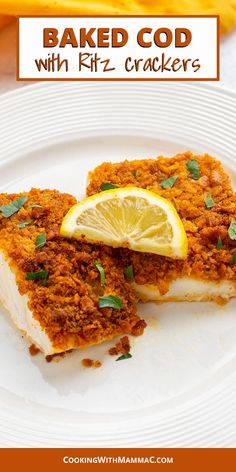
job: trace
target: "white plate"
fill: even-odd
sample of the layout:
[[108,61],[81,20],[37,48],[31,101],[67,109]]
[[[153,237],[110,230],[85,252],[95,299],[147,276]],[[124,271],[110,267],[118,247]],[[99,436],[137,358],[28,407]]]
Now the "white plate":
[[[59,362],[47,364],[41,355],[30,357],[27,344],[9,320],[8,315],[1,308],[0,329],[0,444],[4,446],[139,447],[236,447],[236,304],[233,300],[223,308],[211,303],[169,303],[158,306],[154,304],[140,305],[139,310],[150,325],[143,336],[132,340],[132,359],[117,363],[107,353],[109,343],[91,348],[84,352],[75,352]],[[235,145],[236,123],[235,116],[236,102],[235,95],[212,86],[159,83],[65,83],[30,86],[0,97],[0,167],[1,191],[16,192],[29,189],[33,186],[43,188],[54,188],[71,193],[80,198],[84,196],[87,172],[101,162],[153,156],[161,154],[169,155],[189,149],[199,152],[209,152],[221,159],[235,181]],[[85,356],[102,360],[101,369],[84,369],[79,361]]]

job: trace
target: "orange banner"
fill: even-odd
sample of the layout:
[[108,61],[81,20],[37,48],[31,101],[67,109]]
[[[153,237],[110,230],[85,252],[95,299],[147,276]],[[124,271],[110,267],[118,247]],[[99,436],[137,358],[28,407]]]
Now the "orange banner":
[[99,471],[115,469],[130,470],[163,470],[177,472],[190,472],[205,470],[225,470],[228,472],[235,470],[236,453],[236,449],[152,449],[78,449],[1,449],[0,454],[1,466],[1,470],[14,470],[28,472],[42,472],[42,470],[60,471],[81,470],[87,470],[91,469]]

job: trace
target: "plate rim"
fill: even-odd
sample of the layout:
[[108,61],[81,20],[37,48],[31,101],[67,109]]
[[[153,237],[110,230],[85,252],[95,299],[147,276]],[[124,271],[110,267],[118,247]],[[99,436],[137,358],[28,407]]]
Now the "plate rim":
[[[2,98],[7,99],[21,95],[25,95],[26,97],[29,93],[38,92],[42,90],[46,90],[51,88],[55,89],[60,87],[62,84],[54,83],[50,83],[46,82],[42,83],[32,84],[10,91],[0,95],[0,104]],[[190,89],[200,89],[202,88],[214,91],[222,95],[226,95],[232,97],[236,100],[236,92],[233,91],[224,87],[220,87],[215,84],[196,83],[186,84],[185,83],[176,85],[177,84],[169,84],[165,83],[166,89],[171,88],[172,85],[175,85],[175,88],[182,87]],[[84,83],[73,82],[74,87],[77,89],[83,88]],[[96,88],[94,84],[95,83],[91,84],[87,82],[86,85],[89,84],[89,88]],[[158,87],[162,87],[164,85],[159,83],[155,85]],[[123,87],[123,84],[120,84],[121,88]],[[132,83],[128,85],[131,87]],[[69,84],[71,89],[71,82],[70,84]],[[99,84],[100,88],[102,86]]]

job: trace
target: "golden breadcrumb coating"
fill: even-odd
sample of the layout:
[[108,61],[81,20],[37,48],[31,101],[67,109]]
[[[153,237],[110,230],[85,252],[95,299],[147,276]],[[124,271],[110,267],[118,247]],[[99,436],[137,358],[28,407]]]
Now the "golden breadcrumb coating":
[[[62,220],[69,209],[76,201],[73,196],[53,190],[43,190],[33,189],[27,193],[9,195],[5,194],[0,194],[0,206],[8,204],[23,196],[27,197],[27,201],[21,209],[10,217],[6,219],[0,211],[0,249],[7,259],[12,269],[16,274],[16,281],[21,294],[27,294],[29,299],[28,305],[33,314],[49,337],[54,347],[59,351],[65,351],[72,348],[83,348],[89,345],[101,342],[122,334],[131,333],[135,335],[141,334],[146,324],[137,314],[134,291],[125,280],[122,268],[117,265],[115,251],[105,246],[97,246],[79,242],[66,240],[60,237],[59,231]],[[123,305],[121,309],[103,308],[98,307],[98,297],[104,295],[114,295],[122,299]],[[48,271],[47,285],[45,287],[42,280],[26,280],[26,273],[37,271]],[[100,275],[95,265],[95,261],[100,261],[105,271],[106,277],[105,287],[101,287],[100,280]],[[46,245],[36,250],[36,239],[39,234],[46,234]],[[31,220],[31,224],[22,229],[16,225]],[[32,205],[39,205],[39,207],[28,208]]]
[[[193,155],[190,151],[170,158],[161,157],[154,159],[127,161],[120,163],[104,163],[89,174],[90,179],[87,191],[87,196],[101,191],[100,187],[103,182],[110,182],[120,187],[131,185],[151,190],[171,201],[181,217],[187,234],[189,246],[188,256],[186,260],[174,260],[166,257],[150,254],[136,252],[125,249],[120,249],[120,258],[124,268],[132,263],[134,269],[135,281],[138,285],[149,284],[156,285],[162,295],[168,292],[170,282],[180,277],[189,276],[203,280],[218,281],[224,279],[236,281],[236,264],[233,260],[233,253],[236,247],[236,241],[231,239],[228,234],[228,229],[232,220],[236,219],[236,198],[228,175],[224,170],[220,162],[208,155]],[[200,172],[200,177],[197,181],[192,178],[186,166],[187,161],[194,159],[198,161]],[[178,177],[172,188],[162,188],[161,183],[173,175]],[[207,210],[204,199],[210,194],[214,201],[214,207]],[[220,237],[223,245],[222,249],[216,248]]]
[[111,347],[108,352],[111,356],[121,354],[125,354],[129,353],[131,348],[128,336],[124,336],[114,345],[116,346]]
[[82,363],[83,367],[89,368],[93,367],[94,368],[98,368],[102,366],[102,365],[101,361],[97,360],[94,360],[87,358],[81,360],[81,365]]

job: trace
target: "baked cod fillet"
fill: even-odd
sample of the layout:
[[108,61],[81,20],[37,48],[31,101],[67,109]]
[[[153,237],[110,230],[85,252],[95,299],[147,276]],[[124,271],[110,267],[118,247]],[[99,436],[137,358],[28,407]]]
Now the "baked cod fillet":
[[128,161],[120,163],[104,163],[89,174],[89,182],[87,190],[88,196],[101,191],[101,184],[106,183],[112,183],[119,187],[126,187],[130,185],[151,190],[163,196],[172,202],[182,220],[187,234],[189,247],[187,260],[175,260],[152,254],[134,252],[127,249],[120,249],[119,261],[124,268],[132,264],[134,275],[133,285],[139,298],[143,301],[153,300],[158,301],[186,301],[215,300],[220,302],[236,296],[236,235],[236,196],[231,186],[229,177],[217,160],[208,155],[196,156],[187,152],[171,158],[160,157],[155,159]]
[[[59,236],[61,221],[69,209],[76,202],[73,196],[56,191],[33,189],[28,193],[10,195],[0,194],[0,300],[9,312],[14,323],[46,356],[103,342],[123,333],[137,335],[142,334],[146,323],[137,316],[134,292],[124,277],[122,268],[117,266],[116,257],[111,248],[65,240]],[[122,302],[122,308],[99,308],[99,298],[106,295],[118,297]],[[105,286],[101,285],[100,273],[96,267],[98,261],[105,272]]]

